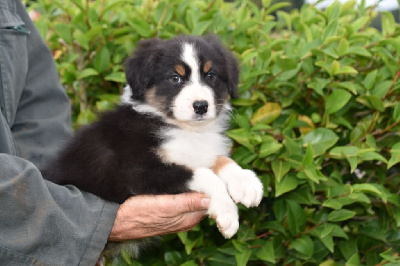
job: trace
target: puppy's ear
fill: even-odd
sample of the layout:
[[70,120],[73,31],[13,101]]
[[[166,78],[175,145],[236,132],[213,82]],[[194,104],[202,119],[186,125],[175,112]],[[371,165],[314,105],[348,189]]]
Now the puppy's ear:
[[235,57],[232,52],[225,48],[219,39],[219,38],[214,35],[208,35],[204,37],[208,43],[216,47],[219,52],[224,56],[225,60],[226,68],[228,76],[228,88],[231,98],[238,98],[238,92],[239,74],[239,70],[238,63]]
[[146,40],[138,42],[138,46],[133,56],[127,59],[124,64],[127,82],[132,90],[132,98],[140,100],[144,99],[144,95],[145,91],[148,86],[155,67],[159,58],[160,58],[162,51],[162,46],[163,40],[157,38],[155,39]]

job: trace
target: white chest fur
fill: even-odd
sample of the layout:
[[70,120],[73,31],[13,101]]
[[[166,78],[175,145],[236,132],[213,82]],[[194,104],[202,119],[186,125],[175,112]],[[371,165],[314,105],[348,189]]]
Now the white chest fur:
[[168,138],[161,146],[159,154],[165,163],[174,163],[185,166],[191,169],[196,169],[200,167],[204,167],[209,168],[213,166],[218,155],[219,156],[227,156],[229,153],[230,140],[222,134],[218,132],[198,132],[176,128],[174,128],[161,133]]

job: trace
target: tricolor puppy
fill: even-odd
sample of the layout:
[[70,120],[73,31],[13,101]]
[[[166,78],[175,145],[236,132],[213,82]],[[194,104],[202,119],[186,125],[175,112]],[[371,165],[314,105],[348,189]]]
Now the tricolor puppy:
[[215,36],[202,37],[181,36],[171,40],[152,39],[140,42],[135,54],[126,63],[126,75],[128,84],[122,97],[122,101],[115,110],[104,113],[98,121],[80,130],[52,164],[42,172],[45,178],[59,184],[72,184],[83,190],[90,192],[107,200],[122,203],[131,196],[142,194],[173,194],[191,191],[203,192],[211,197],[208,214],[215,219],[222,234],[229,239],[238,231],[238,212],[236,204],[240,202],[248,207],[258,205],[262,199],[263,187],[256,175],[251,170],[244,170],[228,158],[230,142],[224,135],[224,131],[227,127],[231,108],[228,102],[230,97],[236,97],[238,80],[238,68],[234,56],[222,46]]

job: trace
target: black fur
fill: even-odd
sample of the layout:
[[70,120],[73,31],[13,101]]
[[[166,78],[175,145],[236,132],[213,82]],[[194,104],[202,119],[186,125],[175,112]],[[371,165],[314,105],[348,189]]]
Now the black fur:
[[131,196],[138,194],[174,194],[188,191],[185,185],[191,176],[191,171],[181,166],[171,164],[166,166],[153,152],[163,140],[152,134],[159,128],[166,125],[157,117],[145,116],[134,111],[129,105],[117,107],[116,110],[103,114],[100,120],[79,131],[53,164],[42,172],[43,176],[49,180],[62,185],[72,184],[83,190],[97,195],[106,200],[122,203]]
[[[174,194],[188,191],[187,183],[193,175],[192,171],[182,165],[164,163],[156,154],[159,147],[166,140],[159,132],[174,126],[166,123],[162,117],[140,113],[134,110],[131,105],[120,105],[115,110],[102,114],[98,121],[80,130],[59,155],[49,166],[42,171],[43,177],[57,184],[66,185],[71,184],[81,189],[97,195],[106,200],[121,203],[130,197],[139,194]],[[186,41],[194,43],[199,56],[199,60],[202,65],[208,60],[212,60],[213,64],[212,68],[217,74],[218,78],[214,80],[207,80],[206,75],[202,75],[202,81],[214,89],[216,102],[221,103],[227,100],[228,94],[232,97],[237,97],[238,70],[235,58],[221,45],[216,37],[210,36],[203,38],[197,37],[181,36],[172,40],[166,41],[159,39],[141,41],[133,57],[127,60],[125,64],[127,81],[132,90],[132,99],[142,103],[146,103],[146,94],[150,88],[155,88],[156,98],[164,99],[167,103],[171,102],[190,75],[190,68],[180,59],[181,47],[179,43]],[[175,72],[174,67],[177,63],[184,65],[187,77],[182,77],[184,82],[178,86],[171,83],[169,77]],[[159,110],[167,114],[171,112],[167,104]]]

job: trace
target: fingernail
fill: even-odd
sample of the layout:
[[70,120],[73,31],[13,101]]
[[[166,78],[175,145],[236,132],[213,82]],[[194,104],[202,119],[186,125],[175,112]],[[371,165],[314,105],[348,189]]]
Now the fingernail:
[[204,208],[208,209],[210,203],[210,199],[208,198],[202,198],[201,201],[201,206]]

